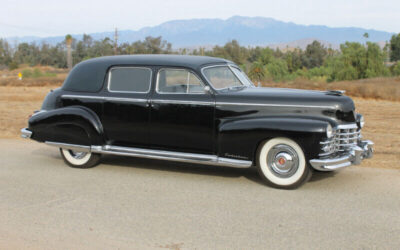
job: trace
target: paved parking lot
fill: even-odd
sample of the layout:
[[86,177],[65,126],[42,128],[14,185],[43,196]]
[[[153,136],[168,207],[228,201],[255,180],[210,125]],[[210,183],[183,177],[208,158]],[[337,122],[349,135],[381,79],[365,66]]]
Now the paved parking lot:
[[361,167],[352,167],[336,173],[316,173],[310,182],[299,189],[290,191],[273,189],[263,185],[254,170],[235,169],[109,156],[103,158],[103,164],[93,169],[82,170],[69,168],[63,162],[56,149],[31,141],[1,139],[0,144],[0,249],[174,249],[254,249],[277,248],[375,248],[400,249],[400,170]]

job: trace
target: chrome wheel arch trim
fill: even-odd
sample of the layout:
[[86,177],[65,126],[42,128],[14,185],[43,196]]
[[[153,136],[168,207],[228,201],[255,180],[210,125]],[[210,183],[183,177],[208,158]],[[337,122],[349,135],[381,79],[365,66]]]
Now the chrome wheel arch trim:
[[230,158],[219,157],[215,155],[211,155],[191,153],[169,151],[148,149],[127,147],[114,146],[110,145],[99,146],[95,145],[89,146],[54,142],[46,141],[45,143],[48,145],[72,150],[82,152],[90,152],[94,153],[127,156],[143,158],[155,159],[173,161],[191,163],[209,165],[228,167],[239,168],[249,168],[253,165],[252,161],[232,159]]

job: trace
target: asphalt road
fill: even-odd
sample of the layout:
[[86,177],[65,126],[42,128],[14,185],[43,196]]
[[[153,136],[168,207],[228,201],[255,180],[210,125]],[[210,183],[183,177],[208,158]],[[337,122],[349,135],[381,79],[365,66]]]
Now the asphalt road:
[[103,158],[103,164],[95,168],[84,170],[70,168],[63,163],[57,149],[27,140],[4,140],[0,141],[0,249],[203,249],[310,249],[369,248],[400,249],[400,170],[353,167],[334,173],[316,173],[311,181],[299,189],[290,191],[273,189],[263,185],[254,170],[225,168],[110,156]]

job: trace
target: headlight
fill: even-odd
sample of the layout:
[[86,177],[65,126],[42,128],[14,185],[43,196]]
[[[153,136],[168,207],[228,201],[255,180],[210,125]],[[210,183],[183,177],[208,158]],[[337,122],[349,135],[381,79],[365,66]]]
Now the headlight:
[[333,136],[334,135],[332,126],[329,124],[328,125],[326,129],[327,137],[328,138],[332,138]]
[[360,116],[360,121],[359,119],[360,125],[360,127],[363,128],[365,124],[365,121],[363,116],[361,114]]

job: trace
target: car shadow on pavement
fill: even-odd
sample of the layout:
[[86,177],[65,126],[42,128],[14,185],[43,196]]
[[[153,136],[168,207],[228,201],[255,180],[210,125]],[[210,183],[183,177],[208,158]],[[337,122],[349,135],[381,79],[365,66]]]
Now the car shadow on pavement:
[[258,184],[263,184],[255,168],[248,168],[244,169],[218,166],[187,163],[168,161],[149,159],[130,157],[113,156],[109,155],[103,155],[102,158],[101,163],[104,164],[123,167],[128,167],[154,170],[192,174],[202,175],[206,175],[230,178],[238,178],[243,177],[249,180]]
[[[114,166],[135,168],[182,173],[214,176],[230,178],[238,178],[243,177],[257,184],[265,185],[258,173],[255,167],[242,169],[238,168],[224,167],[212,165],[206,165],[169,161],[158,160],[123,156],[103,155],[100,164],[105,164]],[[318,182],[328,178],[334,177],[337,173],[337,171],[329,172],[324,172],[314,171],[314,172],[309,182]],[[44,155],[51,158],[60,160],[60,164],[63,161],[58,151],[46,150],[42,148],[34,151],[35,155]]]
[[319,171],[314,171],[312,176],[309,182],[317,182],[325,179],[334,177],[337,173],[336,171],[325,172]]

